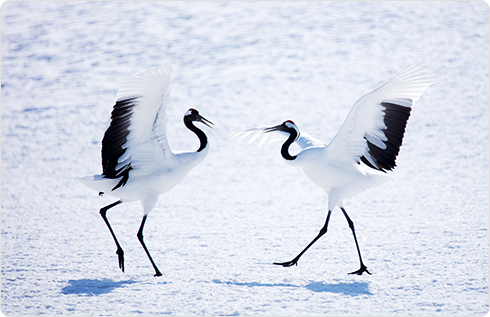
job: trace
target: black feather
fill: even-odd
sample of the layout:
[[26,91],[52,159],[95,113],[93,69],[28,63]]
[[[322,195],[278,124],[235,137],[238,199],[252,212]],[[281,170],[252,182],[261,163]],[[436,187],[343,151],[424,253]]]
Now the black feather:
[[400,147],[401,147],[406,125],[411,112],[411,108],[388,102],[382,102],[381,104],[384,108],[384,121],[386,128],[381,130],[386,136],[387,140],[383,141],[387,148],[382,149],[370,142],[366,139],[369,154],[378,167],[373,166],[367,159],[365,156],[361,157],[361,161],[372,168],[383,171],[392,170],[396,165],[396,158],[399,152]]
[[101,153],[102,159],[103,177],[113,179],[122,177],[116,186],[111,190],[114,190],[125,185],[129,177],[129,172],[132,168],[130,163],[116,170],[118,163],[118,159],[126,152],[126,148],[123,148],[127,141],[127,137],[129,133],[130,119],[133,113],[133,107],[136,105],[135,100],[139,97],[133,97],[129,98],[121,99],[115,103],[111,116],[111,123],[104,135],[102,142],[102,149]]

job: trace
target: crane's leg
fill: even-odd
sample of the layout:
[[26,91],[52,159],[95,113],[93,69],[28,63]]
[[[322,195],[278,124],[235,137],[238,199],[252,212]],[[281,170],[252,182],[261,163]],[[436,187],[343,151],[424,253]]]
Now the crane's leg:
[[117,248],[116,254],[118,254],[119,267],[124,273],[124,253],[115,235],[107,218],[106,215],[107,210],[122,203],[123,202],[119,200],[111,204],[100,209],[100,213],[103,219],[108,227],[113,238],[116,244]]
[[360,269],[356,271],[350,273],[348,274],[353,274],[362,275],[363,272],[365,272],[371,275],[371,274],[367,269],[367,268],[363,263],[355,232],[354,225],[343,207],[340,207],[343,213],[347,220],[349,226],[352,231],[356,245],[359,257],[360,263]]
[[138,232],[137,235],[137,236],[145,251],[152,265],[156,272],[154,276],[156,277],[158,276],[162,276],[162,274],[157,267],[152,258],[144,242],[143,237],[143,231],[144,225],[146,221],[147,217],[147,215],[144,215]]
[[276,265],[281,265],[285,267],[289,267],[295,265],[297,265],[297,263],[300,258],[313,244],[327,232],[328,222],[329,224],[329,219],[331,214],[331,210],[329,210],[327,216],[326,221],[324,225],[317,236],[313,239],[301,253],[292,260],[288,262],[278,263],[273,263]]

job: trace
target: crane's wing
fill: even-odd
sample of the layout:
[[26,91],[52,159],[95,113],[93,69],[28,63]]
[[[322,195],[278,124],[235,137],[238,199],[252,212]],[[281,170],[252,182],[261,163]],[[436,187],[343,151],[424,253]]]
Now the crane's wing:
[[339,131],[326,149],[329,159],[345,162],[353,161],[357,163],[361,161],[372,168],[383,171],[391,170],[396,166],[395,160],[400,148],[406,125],[412,107],[427,87],[435,82],[434,73],[426,73],[430,68],[424,67],[425,63],[410,66],[382,86],[372,92],[365,95],[355,103]]
[[125,185],[128,179],[130,169],[134,172],[144,166],[146,172],[158,168],[158,161],[163,160],[171,154],[165,131],[165,114],[170,92],[170,67],[160,66],[138,72],[125,82],[118,92],[111,116],[111,123],[104,135],[102,142],[102,163],[103,171],[102,175],[106,178],[121,178],[113,190]]
[[[247,144],[251,143],[258,139],[259,146],[265,143],[271,143],[276,141],[280,141],[284,142],[289,136],[289,134],[281,131],[264,132],[268,128],[262,127],[264,128],[255,128],[233,132],[234,133],[229,134],[230,137],[240,140],[248,137]],[[326,144],[310,135],[304,132],[300,132],[300,137],[296,140],[294,144],[298,145],[302,149],[304,149],[313,146],[326,146]]]

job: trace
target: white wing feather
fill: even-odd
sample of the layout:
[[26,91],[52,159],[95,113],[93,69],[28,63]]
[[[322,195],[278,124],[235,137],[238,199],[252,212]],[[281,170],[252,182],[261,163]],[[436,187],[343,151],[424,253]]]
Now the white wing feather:
[[132,175],[138,174],[139,168],[144,166],[145,173],[161,168],[161,163],[166,158],[170,158],[172,154],[166,137],[165,120],[166,108],[170,93],[170,67],[160,66],[138,72],[129,79],[121,88],[117,94],[117,100],[128,99],[126,98],[136,97],[135,103],[130,120],[129,133],[127,137],[127,141],[123,146],[126,150],[124,154],[118,160],[117,169],[131,162]]
[[[268,128],[263,127],[261,128],[255,128],[233,132],[234,133],[229,134],[230,137],[240,140],[248,137],[247,144],[253,143],[254,141],[258,139],[258,145],[260,146],[266,143],[272,143],[276,141],[280,141],[284,142],[289,136],[289,134],[281,131],[263,132]],[[323,142],[304,132],[301,132],[299,137],[294,144],[298,145],[302,149],[314,146],[327,146]]]

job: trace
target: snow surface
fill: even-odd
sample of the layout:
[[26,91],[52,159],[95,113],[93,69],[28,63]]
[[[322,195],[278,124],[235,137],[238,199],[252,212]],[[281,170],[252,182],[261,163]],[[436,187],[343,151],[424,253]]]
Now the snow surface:
[[[377,315],[470,316],[487,314],[489,305],[489,9],[485,2],[53,2],[5,2],[1,8],[1,88],[1,177],[1,309],[5,315]],[[355,224],[363,257],[372,275],[354,276],[346,274],[359,268],[353,237],[341,212],[333,211],[328,233],[303,256],[297,267],[285,268],[272,265],[274,261],[289,261],[315,236],[325,221],[327,196],[300,172],[281,161],[278,144],[259,147],[227,138],[228,133],[241,129],[275,125],[291,118],[303,130],[329,143],[355,101],[410,65],[427,60],[441,80],[427,89],[412,111],[395,173],[397,180],[355,196],[344,204]],[[167,114],[169,142],[174,151],[198,149],[198,139],[182,125],[182,118],[188,107],[194,107],[215,124],[215,130],[206,129],[211,145],[210,155],[182,183],[160,198],[145,227],[145,241],[164,276],[154,279],[153,270],[136,237],[142,214],[140,202],[122,204],[107,213],[126,255],[126,274],[118,270],[116,247],[98,211],[114,199],[100,196],[77,181],[78,177],[100,173],[100,144],[118,88],[134,72],[163,63],[173,67],[172,92]]]

